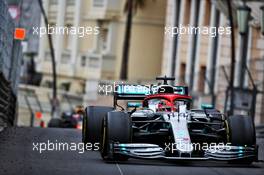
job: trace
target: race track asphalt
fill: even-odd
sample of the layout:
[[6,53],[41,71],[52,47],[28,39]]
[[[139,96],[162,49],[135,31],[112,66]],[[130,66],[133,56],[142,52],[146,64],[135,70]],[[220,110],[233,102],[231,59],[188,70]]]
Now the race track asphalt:
[[[14,127],[16,128],[8,128],[1,132],[0,133],[0,175],[14,175],[12,174],[27,175],[33,174],[40,175],[47,175],[51,174],[66,175],[70,174],[83,175],[171,175],[169,174],[178,175],[193,175],[191,174],[200,175],[198,174],[205,175],[209,174],[216,175],[234,175],[238,174],[255,175],[264,175],[264,163],[261,162],[255,163],[249,166],[239,165],[232,165],[220,162],[207,161],[189,162],[171,162],[151,161],[131,159],[126,162],[118,162],[106,163],[102,161],[98,152],[94,151],[87,151],[84,153],[78,153],[78,151],[44,151],[42,153],[34,148],[33,144],[42,143],[58,143],[60,142],[75,145],[81,142],[81,132],[73,129],[51,129]],[[262,145],[264,140],[260,140]],[[260,153],[263,154],[263,148]],[[76,149],[72,147],[72,150]]]

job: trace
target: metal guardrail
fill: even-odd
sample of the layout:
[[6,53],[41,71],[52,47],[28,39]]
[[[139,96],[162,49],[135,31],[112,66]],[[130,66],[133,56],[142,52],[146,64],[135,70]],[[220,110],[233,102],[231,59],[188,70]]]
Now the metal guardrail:
[[[51,99],[52,89],[47,88],[43,87],[28,85],[20,84],[19,87],[18,100],[19,108],[22,108],[27,109],[30,111],[32,110],[33,112],[40,111],[46,113],[51,113]],[[83,104],[83,95],[80,95],[67,92],[66,91],[58,90],[58,98],[60,102],[60,110],[63,111],[68,111],[73,109],[78,105]]]
[[264,138],[264,124],[262,125],[260,125],[256,126],[256,134],[257,138]]

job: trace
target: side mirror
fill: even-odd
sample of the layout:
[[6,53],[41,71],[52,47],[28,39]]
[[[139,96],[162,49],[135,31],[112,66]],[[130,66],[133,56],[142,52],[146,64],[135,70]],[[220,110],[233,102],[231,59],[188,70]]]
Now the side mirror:
[[127,108],[135,108],[142,107],[142,103],[140,102],[127,102]]
[[208,109],[214,109],[214,105],[210,104],[202,104],[201,107],[203,110]]

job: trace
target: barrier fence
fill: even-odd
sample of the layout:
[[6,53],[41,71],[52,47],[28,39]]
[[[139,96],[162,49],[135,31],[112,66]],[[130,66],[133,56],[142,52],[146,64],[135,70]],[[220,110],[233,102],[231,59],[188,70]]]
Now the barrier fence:
[[22,49],[20,41],[14,39],[14,32],[16,24],[9,14],[7,2],[5,0],[1,0],[0,3],[0,127],[10,126],[14,125],[15,121],[16,108],[17,104],[17,91],[19,80],[20,70],[22,58]]

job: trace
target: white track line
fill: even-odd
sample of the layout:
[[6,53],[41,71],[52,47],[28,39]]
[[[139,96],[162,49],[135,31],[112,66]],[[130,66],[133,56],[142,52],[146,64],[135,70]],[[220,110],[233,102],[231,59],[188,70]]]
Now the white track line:
[[119,165],[118,164],[117,162],[116,165],[120,173],[120,175],[124,175]]

